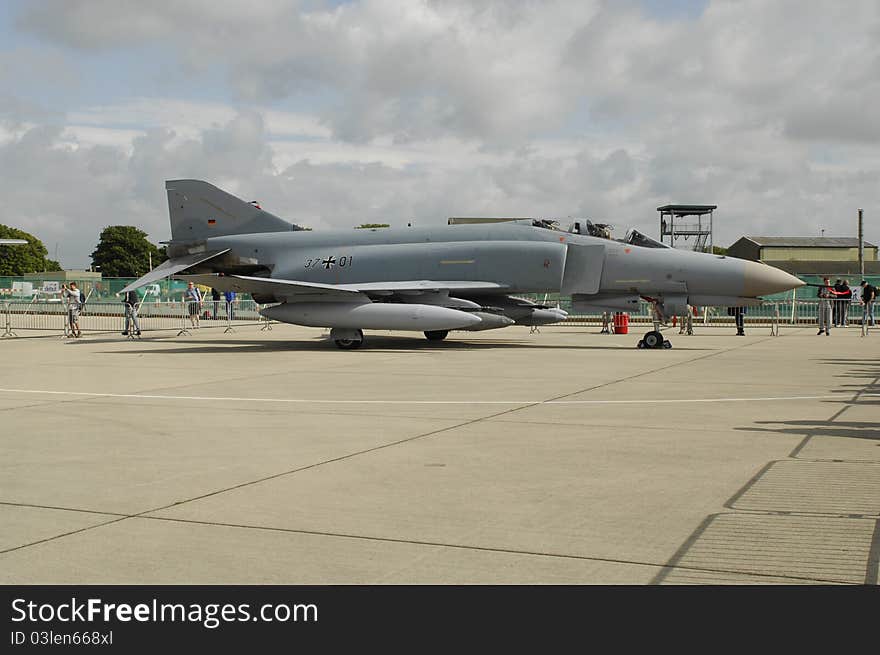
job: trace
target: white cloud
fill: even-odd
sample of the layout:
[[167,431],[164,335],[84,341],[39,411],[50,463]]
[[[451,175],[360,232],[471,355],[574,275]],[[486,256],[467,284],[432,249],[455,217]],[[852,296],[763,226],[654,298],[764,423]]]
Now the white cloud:
[[343,97],[326,115],[335,133],[345,140],[367,140],[388,133],[400,140],[430,138],[452,132],[465,137],[521,138],[533,134],[539,121],[556,120],[570,109],[575,99],[567,72],[556,66],[560,47],[571,35],[579,20],[588,20],[595,2],[554,2],[542,3],[398,2],[383,0],[347,4],[324,10],[298,11],[289,2],[228,3],[191,0],[168,2],[31,2],[19,22],[23,28],[56,42],[88,51],[118,48],[141,43],[166,44],[176,50],[183,64],[199,69],[218,64],[226,68],[230,82],[241,98],[255,103],[304,96],[331,89]]
[[121,148],[130,152],[130,147],[135,138],[141,135],[143,131],[101,127],[93,127],[78,125],[67,125],[60,134],[59,146],[78,148],[82,146],[93,146],[100,145]]
[[[229,122],[239,112],[233,107],[225,103],[169,98],[142,97],[110,104],[89,106],[69,112],[66,117],[66,123],[73,125],[99,127],[111,125],[144,128],[158,128],[171,129],[179,134],[194,137],[207,127],[217,127]],[[278,110],[257,106],[253,110],[263,115],[269,133],[276,137],[325,138],[330,137],[330,131],[314,115]]]

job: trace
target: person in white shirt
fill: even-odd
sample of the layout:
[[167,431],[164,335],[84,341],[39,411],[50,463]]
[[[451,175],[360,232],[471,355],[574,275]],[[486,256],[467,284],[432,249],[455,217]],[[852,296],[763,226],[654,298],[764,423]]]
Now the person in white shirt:
[[81,337],[81,331],[79,325],[79,318],[82,306],[82,293],[77,287],[76,282],[71,282],[69,288],[66,284],[62,286],[62,298],[67,302],[68,310],[68,321],[71,335],[77,338]]
[[194,286],[193,282],[189,282],[188,287],[184,294],[183,300],[186,304],[189,317],[193,328],[199,328],[199,316],[201,311],[202,301],[202,296],[200,290]]

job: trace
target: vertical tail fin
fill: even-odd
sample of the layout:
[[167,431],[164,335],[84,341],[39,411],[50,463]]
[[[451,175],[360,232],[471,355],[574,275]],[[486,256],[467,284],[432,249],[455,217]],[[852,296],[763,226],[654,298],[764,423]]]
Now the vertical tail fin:
[[198,180],[170,180],[165,183],[168,199],[172,239],[183,241],[204,239],[209,237],[238,234],[291,231],[298,227],[250,203],[244,201],[206,182]]

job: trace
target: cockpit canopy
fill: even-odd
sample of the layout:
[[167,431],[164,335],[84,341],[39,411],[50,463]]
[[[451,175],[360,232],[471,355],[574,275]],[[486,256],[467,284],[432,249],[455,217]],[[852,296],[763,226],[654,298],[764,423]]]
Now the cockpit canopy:
[[585,219],[575,221],[569,229],[570,232],[602,238],[611,239],[611,233],[613,226],[609,224],[595,223]]
[[631,245],[650,248],[669,248],[670,246],[657,241],[651,238],[635,229],[631,229],[626,236],[621,242]]

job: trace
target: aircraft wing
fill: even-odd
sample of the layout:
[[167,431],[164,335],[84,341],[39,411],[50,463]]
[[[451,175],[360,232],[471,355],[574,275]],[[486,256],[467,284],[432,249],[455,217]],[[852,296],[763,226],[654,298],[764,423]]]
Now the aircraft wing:
[[424,292],[449,291],[496,291],[507,288],[506,285],[491,282],[477,281],[447,281],[420,280],[416,281],[402,281],[362,283],[338,285],[343,288],[354,289],[367,293],[375,293],[380,295],[384,293],[411,292],[419,293]]
[[441,291],[497,291],[506,287],[497,283],[473,281],[434,281],[428,280],[362,283],[338,285],[282,279],[235,275],[199,274],[201,275],[180,275],[179,278],[223,291],[243,292],[285,298],[291,301],[315,300],[364,301],[369,300],[369,295],[390,295],[394,293],[410,293],[414,294]]
[[129,291],[174,275],[190,267],[208,260],[223,254],[230,250],[226,249],[206,252],[188,255],[181,257],[167,260],[160,265],[127,286],[119,292],[121,294]]
[[214,288],[220,291],[231,291],[272,296],[294,300],[359,300],[368,301],[368,298],[355,289],[348,289],[335,285],[308,282],[237,275],[197,274],[176,276],[181,279]]

